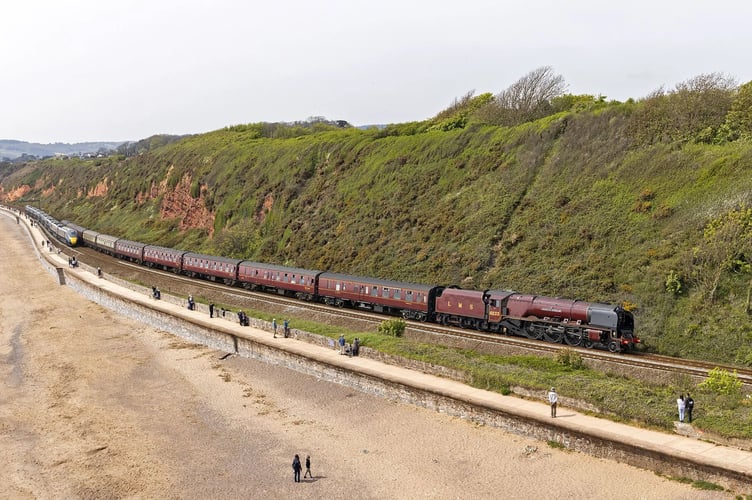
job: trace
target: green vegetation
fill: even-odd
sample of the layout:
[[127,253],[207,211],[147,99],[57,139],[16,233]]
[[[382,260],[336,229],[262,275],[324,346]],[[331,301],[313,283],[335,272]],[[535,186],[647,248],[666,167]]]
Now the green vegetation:
[[378,333],[395,337],[403,337],[406,325],[404,320],[398,318],[396,319],[386,320],[379,324],[377,329]]
[[743,385],[737,375],[735,370],[733,374],[725,370],[718,368],[714,368],[709,373],[707,379],[700,384],[700,388],[704,389],[718,395],[729,396],[733,398],[741,398]]
[[555,441],[551,440],[547,440],[547,445],[552,448],[563,450],[564,450],[568,449],[562,443]]
[[91,160],[56,158],[0,168],[0,196],[22,204],[31,200],[60,219],[67,219],[103,232],[149,243],[287,265],[427,283],[454,284],[467,288],[505,289],[623,305],[634,312],[643,348],[665,354],[752,366],[752,168],[752,82],[739,86],[721,74],[700,75],[667,91],[661,89],[639,101],[614,102],[602,96],[562,94],[562,80],[548,68],[539,68],[498,94],[464,95],[430,120],[362,130],[317,119],[295,124],[247,124],[182,138],[159,136],[124,149],[119,155]]
[[[722,486],[707,481],[699,480],[694,480],[690,478],[684,477],[679,477],[663,476],[669,479],[681,483],[685,484],[689,484],[693,487],[697,489],[711,491],[726,491]],[[738,499],[744,498],[741,496],[737,496]]]
[[[482,354],[475,351],[417,342],[393,334],[391,327],[405,322],[399,319],[382,322],[375,332],[360,332],[332,326],[318,324],[304,319],[292,318],[295,328],[325,336],[335,340],[343,333],[348,343],[358,336],[362,346],[391,355],[452,369],[464,375],[464,380],[474,387],[507,395],[514,392],[544,401],[549,387],[555,386],[560,397],[583,403],[579,411],[589,412],[618,421],[672,432],[678,416],[676,405],[676,396],[689,392],[696,402],[693,418],[693,426],[711,436],[752,440],[752,399],[738,388],[739,381],[736,375],[715,369],[706,380],[696,385],[682,376],[667,384],[650,383],[619,375],[592,370],[585,365],[577,352],[566,348],[562,350],[553,358],[530,356],[502,356]],[[250,311],[248,315],[271,321],[272,314]]]

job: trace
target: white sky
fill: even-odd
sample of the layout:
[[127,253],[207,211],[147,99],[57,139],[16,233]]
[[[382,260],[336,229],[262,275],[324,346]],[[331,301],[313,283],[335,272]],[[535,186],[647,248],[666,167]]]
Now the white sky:
[[36,143],[137,140],[159,133],[179,134],[208,132],[233,124],[303,120],[313,115],[346,120],[354,125],[406,122],[430,118],[469,91],[497,93],[533,69],[548,65],[565,78],[570,93],[604,95],[609,99],[641,98],[663,85],[667,89],[702,73],[722,72],[744,83],[752,80],[752,0],[635,0],[617,3],[606,0],[516,0],[265,0],[8,0],[0,5],[0,139],[17,139]]

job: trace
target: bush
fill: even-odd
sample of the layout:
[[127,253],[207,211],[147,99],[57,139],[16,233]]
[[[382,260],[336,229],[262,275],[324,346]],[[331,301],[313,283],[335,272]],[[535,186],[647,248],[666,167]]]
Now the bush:
[[581,355],[577,352],[569,348],[564,348],[559,351],[556,356],[556,362],[566,367],[573,369],[580,369],[584,367],[584,363]]
[[720,368],[715,368],[710,371],[706,380],[699,384],[699,387],[719,395],[736,395],[741,396],[743,383],[739,380],[736,370],[732,373]]
[[386,320],[380,323],[377,329],[378,332],[382,334],[397,337],[403,337],[406,325],[404,320],[400,319],[389,319],[391,320]]
[[681,294],[682,290],[682,285],[680,276],[673,270],[671,270],[668,275],[665,282],[665,287],[667,292],[672,295],[677,295]]

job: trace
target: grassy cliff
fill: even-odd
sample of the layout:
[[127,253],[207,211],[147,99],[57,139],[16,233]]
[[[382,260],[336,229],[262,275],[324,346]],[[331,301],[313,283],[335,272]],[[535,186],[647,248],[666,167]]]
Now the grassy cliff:
[[752,330],[749,313],[752,276],[752,141],[732,136],[720,141],[718,126],[709,140],[705,128],[680,136],[665,133],[677,127],[666,123],[654,131],[651,102],[606,103],[596,100],[587,106],[577,104],[516,125],[498,125],[472,119],[478,101],[427,121],[367,130],[321,126],[304,130],[272,128],[266,123],[238,126],[181,139],[131,157],[115,156],[93,160],[48,160],[0,170],[3,199],[21,204],[31,201],[60,219],[69,219],[104,232],[151,243],[276,263],[412,281],[502,289],[622,304],[636,312],[639,333],[649,348],[662,353],[752,365]]

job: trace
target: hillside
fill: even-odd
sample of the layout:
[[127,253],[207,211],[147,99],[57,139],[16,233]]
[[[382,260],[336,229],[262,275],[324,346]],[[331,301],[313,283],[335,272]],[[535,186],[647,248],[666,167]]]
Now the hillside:
[[[0,195],[5,203],[33,201],[57,217],[135,240],[230,256],[402,280],[521,291],[620,304],[635,311],[639,333],[649,349],[662,353],[752,365],[752,330],[749,313],[752,284],[752,152],[751,128],[730,119],[752,106],[739,104],[749,84],[729,94],[734,99],[695,122],[681,121],[680,91],[637,102],[609,103],[590,96],[572,96],[541,115],[505,125],[488,120],[487,96],[469,97],[427,122],[392,125],[378,131],[320,126],[304,130],[251,124],[183,138],[132,158],[117,156],[92,160],[46,160],[0,170]],[[686,112],[696,117],[696,103]]]
[[70,156],[93,155],[102,152],[114,150],[124,142],[91,142],[68,144],[70,143],[58,143],[48,144],[32,143],[15,140],[0,140],[0,160],[16,160],[20,158],[32,157],[41,158],[57,156]]

